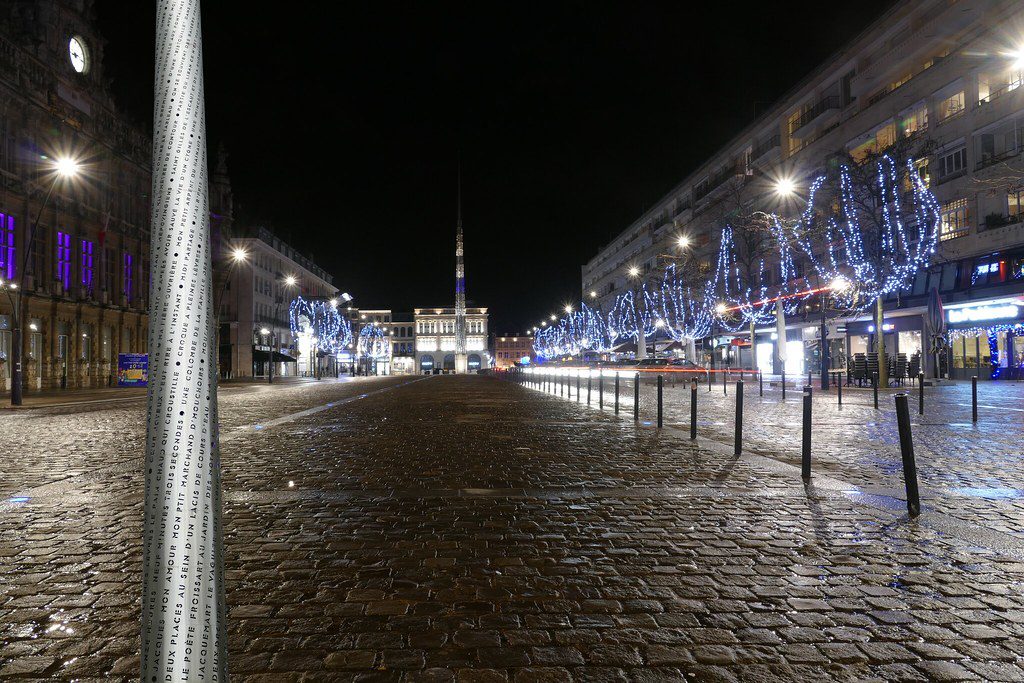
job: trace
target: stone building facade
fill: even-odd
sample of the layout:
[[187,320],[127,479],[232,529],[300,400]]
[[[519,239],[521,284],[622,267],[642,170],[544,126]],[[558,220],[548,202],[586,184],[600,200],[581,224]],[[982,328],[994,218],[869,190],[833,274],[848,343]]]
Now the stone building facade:
[[[103,72],[103,38],[98,34],[92,1],[35,0],[0,4],[0,282],[0,391],[11,390],[13,305],[21,305],[23,378],[25,391],[106,387],[116,383],[118,353],[147,353],[152,141],[144,129],[117,110]],[[231,229],[231,195],[222,153],[212,179],[210,198],[216,248]],[[72,159],[78,166],[74,176],[60,177],[55,168]]]
[[[955,2],[948,0],[901,0],[815,70],[648,209],[582,267],[581,286],[585,301],[606,312],[617,295],[660,280],[663,268],[672,261],[705,272],[712,268],[725,219],[740,193],[769,194],[772,180],[790,179],[798,197],[805,199],[810,181],[841,154],[859,155],[889,149],[899,140],[914,137],[932,149],[917,167],[940,203],[942,213],[938,252],[907,290],[891,294],[884,305],[892,324],[882,332],[887,351],[912,354],[927,347],[931,333],[926,314],[928,293],[936,287],[947,309],[947,323],[954,329],[943,371],[954,377],[1024,377],[1024,87],[1024,4],[1010,0]],[[842,322],[846,328],[830,336],[830,358],[848,358],[876,343],[872,321],[863,316]],[[788,343],[811,349],[818,343],[814,309],[806,319],[788,319]],[[758,366],[772,358],[772,330],[757,330]],[[803,204],[758,206],[793,217]],[[714,342],[717,354],[727,355],[731,340],[718,337]],[[934,370],[932,354],[924,353],[930,376]],[[739,360],[749,367],[750,354]]]
[[[0,388],[10,390],[12,303],[20,301],[23,313],[22,359],[26,390],[100,387],[115,382],[118,352],[146,352],[149,252],[150,138],[118,114],[103,76],[103,43],[94,26],[91,3],[42,2],[5,4],[0,11],[0,279],[20,287],[21,297],[0,295],[0,358]],[[81,167],[76,177],[60,178],[54,173],[54,163],[73,158]]]

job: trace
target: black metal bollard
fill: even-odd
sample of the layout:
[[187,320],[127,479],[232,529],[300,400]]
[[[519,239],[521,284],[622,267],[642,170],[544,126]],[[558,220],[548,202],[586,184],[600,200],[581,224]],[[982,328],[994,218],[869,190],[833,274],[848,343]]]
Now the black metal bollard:
[[805,481],[809,481],[811,477],[811,426],[812,404],[812,389],[809,385],[804,387],[803,404],[802,443],[802,477]]
[[919,415],[924,415],[924,373],[920,371],[918,377],[919,399]]
[[576,381],[576,392],[577,402],[580,402],[581,398],[581,373],[577,370]]
[[603,370],[599,372],[598,384],[599,404],[599,409],[603,409]]
[[903,393],[898,393],[895,398],[900,445],[907,500],[907,506],[910,516],[918,516],[920,512],[920,505],[917,476],[916,463],[913,446],[907,394]]
[[784,368],[781,373],[782,383],[782,399],[785,400],[786,396],[786,376]]
[[838,397],[838,405],[841,406],[842,404],[842,376],[836,382]]
[[878,391],[879,377],[877,372],[872,374],[872,384],[873,388],[874,408],[878,410]]
[[617,416],[619,413],[619,397],[620,381],[620,377],[617,371],[614,378],[614,412]]
[[636,372],[634,379],[634,403],[633,405],[634,421],[639,421],[639,407],[640,385],[640,373]]
[[727,388],[729,376],[728,369],[723,370],[723,395],[727,395]]
[[758,373],[759,385],[759,396],[763,397],[763,374],[759,369]]
[[736,382],[736,397],[735,420],[735,433],[734,454],[737,458],[741,455],[742,447],[743,397],[744,382],[741,380]]
[[663,376],[659,374],[657,377],[657,426],[660,430],[663,425]]
[[812,373],[809,369],[808,373],[807,386],[811,386],[812,384]]
[[691,394],[690,417],[690,439],[695,440],[697,436],[697,380],[695,378],[691,380]]
[[587,390],[587,401],[589,407],[591,400],[592,380],[592,376],[588,373]]
[[973,375],[972,380],[972,423],[978,423],[978,410],[977,389],[978,377]]

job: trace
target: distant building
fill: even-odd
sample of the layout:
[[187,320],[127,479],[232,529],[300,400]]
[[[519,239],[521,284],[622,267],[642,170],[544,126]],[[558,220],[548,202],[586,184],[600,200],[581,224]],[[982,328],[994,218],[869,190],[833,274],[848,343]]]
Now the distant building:
[[524,360],[531,362],[536,358],[533,348],[533,335],[528,333],[513,333],[504,335],[492,334],[492,355],[494,367],[501,369],[511,367]]
[[220,300],[220,365],[222,377],[241,378],[266,376],[271,362],[275,364],[273,371],[274,376],[311,375],[315,373],[313,340],[307,335],[293,337],[290,327],[289,306],[296,296],[312,299],[333,299],[337,293],[332,276],[265,228],[258,227],[250,237],[235,238],[228,253],[226,282]]
[[[416,355],[416,367],[419,373],[428,373],[436,370],[450,372],[456,372],[456,308],[418,308],[414,311]],[[465,308],[465,328],[467,359],[467,370],[473,373],[487,365],[488,315],[486,308]]]
[[392,374],[416,374],[415,323],[412,313],[394,313],[391,326],[392,346],[391,370]]
[[[353,327],[353,333],[358,337],[359,329],[368,325],[380,327],[384,334],[390,337],[392,330],[392,309],[359,309],[355,325]],[[391,361],[392,361],[390,340],[385,347],[389,350],[387,354],[376,358],[360,357],[361,373],[372,375],[385,375],[392,374]]]

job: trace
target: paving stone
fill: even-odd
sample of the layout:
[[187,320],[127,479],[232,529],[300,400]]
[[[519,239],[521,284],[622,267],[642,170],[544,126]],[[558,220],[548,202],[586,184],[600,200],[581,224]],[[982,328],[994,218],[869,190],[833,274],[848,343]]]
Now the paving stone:
[[[764,458],[741,457],[620,415],[485,377],[393,378],[224,392],[221,403],[229,652],[233,677],[243,681],[622,681],[1023,680],[1024,671],[1024,565],[1015,554],[993,551],[981,537],[961,538],[928,525],[933,511],[1010,536],[1023,533],[1024,507],[1016,498],[986,498],[967,491],[981,480],[993,489],[1024,490],[1024,475],[1013,459],[1019,452],[1019,423],[982,424],[972,432],[947,425],[914,425],[928,510],[914,523],[899,511],[875,506],[789,478]],[[73,411],[0,412],[0,451],[20,454],[0,461],[0,488],[28,492],[29,502],[7,506],[0,517],[0,557],[5,570],[0,589],[0,679],[16,666],[39,669],[16,674],[22,680],[68,677],[107,680],[137,676],[143,425],[141,405],[114,404]],[[814,471],[891,498],[899,496],[898,457],[891,423],[856,402],[834,416],[815,392],[815,412],[823,421]],[[790,462],[799,402],[761,402],[749,396],[750,445],[775,461]],[[723,425],[702,424],[702,433],[729,432],[730,402],[702,394],[702,415]],[[330,402],[335,406],[258,430],[251,426]],[[934,404],[954,413],[961,398],[952,392]],[[1024,404],[1024,387],[999,390]],[[669,416],[687,404],[670,403]]]

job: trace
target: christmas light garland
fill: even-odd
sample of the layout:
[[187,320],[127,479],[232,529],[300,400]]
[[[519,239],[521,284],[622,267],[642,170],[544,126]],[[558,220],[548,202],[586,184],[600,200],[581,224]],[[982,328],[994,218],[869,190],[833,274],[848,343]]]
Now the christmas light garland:
[[357,347],[357,352],[359,357],[375,359],[382,359],[390,357],[390,341],[385,331],[381,326],[374,324],[369,324],[361,327],[359,331]]
[[[699,291],[683,283],[673,263],[666,267],[661,281],[652,290],[645,281],[638,289],[618,294],[606,316],[585,305],[535,334],[534,351],[543,358],[577,355],[586,350],[607,351],[628,338],[642,344],[660,328],[674,341],[708,337],[714,325],[733,333],[750,324],[761,325],[772,322],[780,305],[787,314],[795,313],[803,300],[817,292],[828,290],[837,306],[854,312],[866,310],[877,298],[909,288],[918,270],[927,267],[937,246],[941,215],[939,202],[923,183],[912,158],[902,167],[887,154],[877,161],[873,180],[857,187],[847,166],[840,165],[835,202],[823,210],[819,205],[827,177],[821,174],[811,182],[806,207],[794,225],[788,226],[775,214],[764,214],[777,260],[766,261],[766,255],[756,256],[752,273],[743,273],[742,260],[755,255],[740,253],[732,224],[723,225],[714,271]],[[769,287],[767,273],[777,263],[780,270],[779,286]],[[804,275],[798,277],[797,254],[811,265]],[[863,211],[870,204],[878,214],[873,226]],[[811,288],[811,273],[828,286]],[[847,287],[831,287],[842,278]],[[816,243],[824,256],[818,259]],[[716,311],[723,305],[729,314]]]
[[334,305],[324,300],[308,300],[299,295],[289,304],[289,321],[292,338],[308,334],[314,339],[317,349],[327,353],[336,354],[352,343],[351,323],[339,313]]

